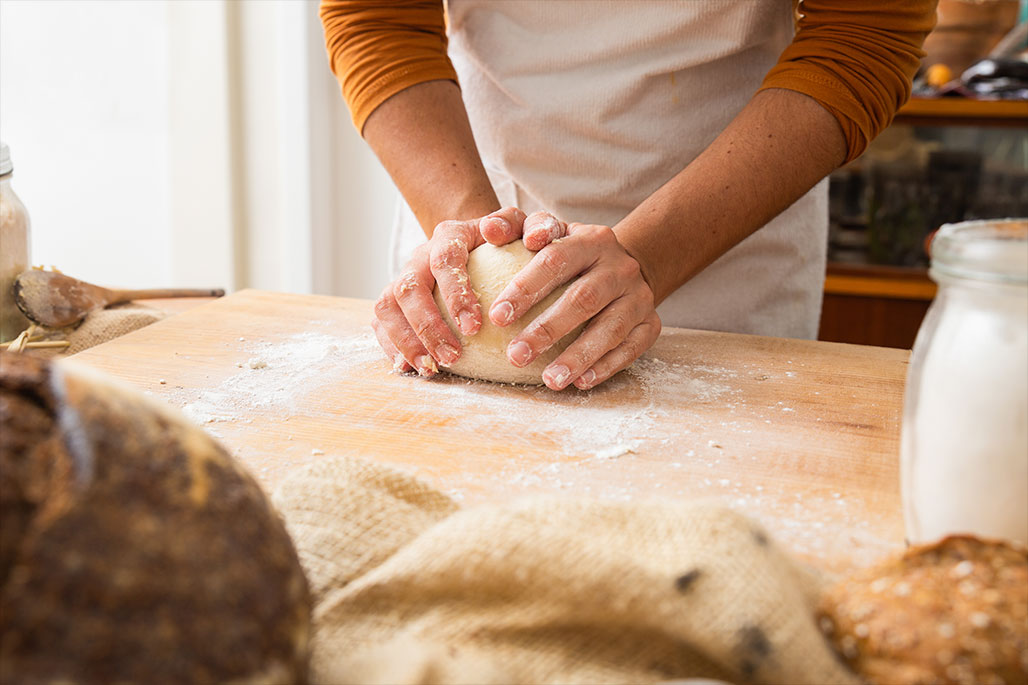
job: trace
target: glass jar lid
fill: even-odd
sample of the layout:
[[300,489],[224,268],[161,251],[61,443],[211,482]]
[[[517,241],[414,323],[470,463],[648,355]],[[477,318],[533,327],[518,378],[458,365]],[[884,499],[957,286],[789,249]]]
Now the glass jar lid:
[[1028,285],[1028,219],[1013,219],[981,220],[942,225],[931,244],[931,274],[933,278],[937,275],[1007,284]]

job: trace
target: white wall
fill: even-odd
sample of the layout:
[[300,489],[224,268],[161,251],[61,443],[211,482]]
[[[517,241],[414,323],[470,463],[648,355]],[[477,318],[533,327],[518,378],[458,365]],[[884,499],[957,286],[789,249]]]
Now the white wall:
[[10,146],[15,175],[13,186],[28,207],[33,224],[33,258],[84,278],[130,285],[165,284],[171,280],[168,163],[168,54],[163,2],[117,3],[86,0],[35,2],[4,0],[0,4],[0,137]]
[[0,1],[0,137],[11,146],[16,170],[15,187],[28,206],[34,223],[34,261],[56,264],[68,273],[101,283],[133,287],[164,285],[246,287],[374,298],[386,281],[386,252],[395,196],[391,183],[353,129],[325,56],[316,0],[154,0],[146,3],[108,0]]
[[310,41],[314,76],[320,83],[312,112],[314,120],[312,150],[319,173],[314,181],[314,191],[319,194],[314,205],[324,207],[324,216],[314,216],[315,256],[315,270],[317,291],[366,298],[376,298],[387,282],[389,235],[393,221],[398,192],[374,155],[356,132],[341,96],[339,86],[329,68],[322,37],[320,22],[316,22],[317,41]]

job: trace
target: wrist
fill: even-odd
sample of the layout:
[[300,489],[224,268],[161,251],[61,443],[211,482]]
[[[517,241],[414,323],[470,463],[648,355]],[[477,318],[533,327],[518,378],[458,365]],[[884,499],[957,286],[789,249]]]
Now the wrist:
[[430,237],[435,228],[440,222],[452,220],[463,221],[475,220],[499,210],[501,206],[491,186],[474,185],[470,187],[465,187],[453,192],[448,193],[430,208],[424,208],[422,213],[418,217],[421,224],[426,233]]
[[638,208],[627,216],[612,229],[623,249],[638,263],[642,277],[652,292],[655,306],[664,300],[675,287],[668,284],[668,265],[661,262],[674,256],[674,250],[658,249],[652,238],[657,232],[647,226],[647,222],[638,217]]
[[381,104],[366,121],[363,134],[402,194],[426,234],[430,236],[441,221],[474,219],[499,209],[499,204],[480,158],[457,85],[451,81],[438,80],[420,83],[404,89]]

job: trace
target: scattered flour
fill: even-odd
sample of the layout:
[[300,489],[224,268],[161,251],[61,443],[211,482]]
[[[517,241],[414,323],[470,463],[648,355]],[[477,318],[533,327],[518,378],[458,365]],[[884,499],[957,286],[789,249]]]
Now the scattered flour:
[[551,442],[565,456],[596,460],[612,460],[636,453],[644,442],[653,441],[665,444],[669,437],[658,434],[666,429],[658,419],[667,415],[669,408],[684,401],[694,404],[710,404],[736,392],[726,381],[733,372],[705,367],[701,371],[685,363],[670,363],[660,359],[644,357],[623,373],[590,392],[566,391],[558,394],[542,386],[502,386],[453,378],[440,378],[423,384],[415,391],[430,396],[436,414],[449,413],[464,426],[471,429],[493,430],[497,424],[497,417],[506,418],[516,411],[525,430],[521,437],[527,447]]
[[237,365],[241,370],[211,389],[202,391],[197,398],[184,404],[181,410],[196,423],[204,424],[208,431],[217,434],[210,425],[218,422],[252,420],[254,409],[274,409],[286,416],[298,410],[297,399],[306,395],[330,380],[327,374],[334,368],[364,363],[377,359],[381,353],[376,341],[370,333],[344,337],[320,333],[306,332],[294,335],[280,343],[257,342],[249,345],[246,352],[252,355],[246,363]]
[[[645,492],[673,498],[711,496],[763,520],[792,549],[813,559],[842,551],[860,561],[877,557],[891,545],[875,534],[881,525],[863,520],[864,505],[851,503],[840,492],[827,492],[825,497],[784,495],[772,481],[767,492],[763,485],[724,478],[721,463],[741,460],[734,450],[757,423],[771,423],[769,417],[795,416],[795,409],[781,401],[769,406],[748,404],[734,381],[740,377],[765,381],[773,379],[765,369],[742,364],[738,369],[671,361],[645,356],[620,375],[589,392],[570,390],[558,394],[540,386],[504,386],[444,375],[431,380],[390,376],[388,363],[371,333],[337,337],[321,322],[311,322],[311,329],[276,343],[239,339],[236,371],[208,390],[162,387],[196,423],[220,438],[216,427],[222,422],[249,423],[263,414],[284,422],[310,408],[305,399],[351,378],[365,367],[384,384],[403,384],[399,390],[386,388],[387,395],[404,399],[368,407],[364,418],[373,430],[383,415],[421,431],[443,430],[451,441],[501,441],[511,456],[499,457],[489,487],[483,487],[481,471],[453,475],[442,485],[457,500],[479,501],[483,490],[565,491],[578,482],[577,494],[617,500],[633,500]],[[321,446],[307,445],[310,457],[323,456]],[[539,461],[540,452],[553,454],[552,460]],[[620,463],[631,459],[630,470]]]

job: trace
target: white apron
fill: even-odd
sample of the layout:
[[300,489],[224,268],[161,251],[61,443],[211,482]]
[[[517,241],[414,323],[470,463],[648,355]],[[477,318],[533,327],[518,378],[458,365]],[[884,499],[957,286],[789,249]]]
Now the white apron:
[[[516,205],[528,213],[545,208],[564,220],[613,226],[697,156],[748,102],[793,35],[792,0],[603,1],[599,0],[448,0],[450,55],[458,74],[475,139],[501,205]],[[657,309],[665,325],[789,337],[815,338],[819,319],[827,244],[827,183],[826,179],[768,224],[739,244],[667,298]],[[391,252],[394,279],[425,236],[408,206],[400,204]]]

